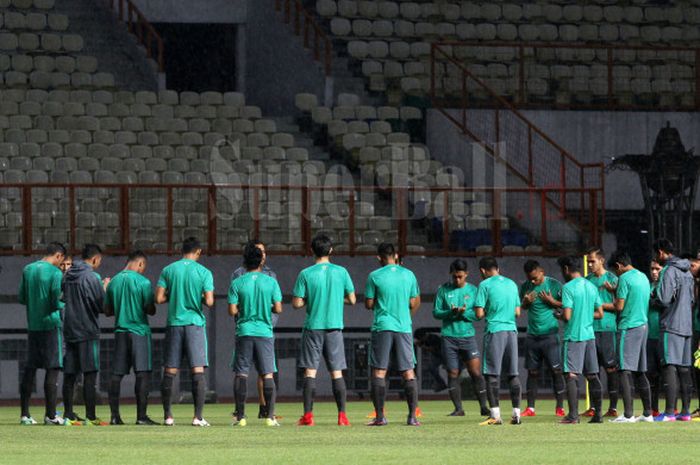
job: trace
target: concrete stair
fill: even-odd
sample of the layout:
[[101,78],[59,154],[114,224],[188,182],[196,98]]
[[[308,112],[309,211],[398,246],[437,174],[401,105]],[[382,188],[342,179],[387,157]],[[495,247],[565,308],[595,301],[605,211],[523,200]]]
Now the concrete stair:
[[126,24],[118,20],[103,2],[97,2],[93,0],[61,0],[56,2],[55,11],[68,16],[70,24],[69,29],[71,33],[80,34],[84,40],[84,47],[83,54],[94,56],[98,59],[100,71],[112,73],[117,87],[126,90],[158,90],[157,64],[146,57],[145,49],[138,43],[136,37],[129,33]]

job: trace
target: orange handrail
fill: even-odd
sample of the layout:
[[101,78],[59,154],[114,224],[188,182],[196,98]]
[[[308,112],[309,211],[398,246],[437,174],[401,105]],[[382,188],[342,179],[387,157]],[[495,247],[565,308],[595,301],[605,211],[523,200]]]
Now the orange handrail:
[[[306,49],[311,48],[313,53],[314,60],[322,62],[325,76],[330,76],[331,72],[332,56],[332,43],[330,39],[311,13],[309,13],[303,5],[301,0],[275,0],[275,10],[283,13],[284,22],[287,24],[293,23],[294,33],[298,36],[303,36],[303,44]],[[313,36],[313,45],[311,42],[311,36]]]
[[116,13],[120,21],[126,21],[129,32],[135,35],[146,50],[147,56],[157,62],[159,72],[164,72],[164,45],[163,40],[155,29],[131,0],[107,0],[111,9]]

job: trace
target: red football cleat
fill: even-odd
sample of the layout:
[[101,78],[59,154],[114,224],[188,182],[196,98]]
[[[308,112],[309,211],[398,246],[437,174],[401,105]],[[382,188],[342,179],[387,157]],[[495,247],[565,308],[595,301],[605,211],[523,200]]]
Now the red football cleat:
[[655,417],[660,416],[660,412],[657,410],[653,410],[652,415],[653,416]]
[[418,418],[422,418],[423,416],[422,411],[420,407],[416,407],[415,412],[415,417]]
[[565,412],[563,408],[559,407],[560,408],[556,408],[555,412],[555,416],[559,417],[563,417],[565,416]]
[[522,412],[521,417],[532,417],[536,416],[535,410],[529,407]]
[[338,415],[338,426],[350,426],[350,423],[347,417],[345,412],[339,412]]
[[609,408],[607,412],[605,413],[604,417],[610,417],[614,418],[618,416],[617,409]]
[[595,409],[591,408],[589,408],[589,409],[582,413],[581,416],[586,417],[591,417],[595,416]]
[[314,426],[315,424],[313,414],[312,412],[307,412],[297,421],[297,425],[300,426]]

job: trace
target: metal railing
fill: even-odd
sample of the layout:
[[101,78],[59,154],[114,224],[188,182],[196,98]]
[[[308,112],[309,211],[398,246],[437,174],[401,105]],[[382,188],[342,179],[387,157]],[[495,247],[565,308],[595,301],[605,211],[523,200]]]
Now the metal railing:
[[[343,255],[375,255],[377,243],[385,241],[397,244],[401,254],[429,256],[493,254],[498,255],[548,255],[560,253],[563,248],[577,248],[601,242],[603,193],[601,188],[455,188],[350,186],[250,185],[226,185],[52,184],[0,184],[5,220],[0,228],[0,254],[38,254],[52,239],[64,242],[75,252],[86,242],[98,242],[113,254],[124,254],[136,248],[155,254],[176,254],[182,238],[197,234],[210,254],[237,254],[249,238],[257,237],[266,242],[272,254],[305,255],[310,253],[310,241],[316,233],[324,231],[333,237],[337,253]],[[574,215],[587,224],[584,233],[573,232],[566,220]],[[569,200],[565,211],[552,207],[550,198],[556,194]],[[375,212],[381,208],[386,212],[383,217]]]
[[[438,110],[464,134],[478,144],[499,163],[504,165],[530,188],[541,188],[549,190],[550,194],[545,197],[558,210],[561,217],[565,217],[583,229],[589,228],[582,197],[575,216],[570,215],[571,206],[565,192],[573,189],[592,189],[604,192],[604,163],[582,163],[528,119],[512,104],[499,95],[482,80],[473,74],[466,66],[455,59],[438,42],[431,46],[431,97],[434,108]],[[446,60],[459,74],[461,99],[458,108],[445,107],[446,102],[438,97],[436,85],[437,76],[435,64],[438,59]],[[473,107],[470,101],[470,93],[479,93],[489,104],[482,107]],[[604,194],[599,205],[604,225]]]
[[303,5],[301,0],[275,0],[275,11],[283,13],[284,22],[288,24],[292,23],[295,35],[303,37],[303,44],[305,48],[311,49],[315,60],[323,64],[324,72],[325,76],[330,76],[331,72],[332,56],[332,43],[330,39],[311,13],[309,13]]
[[162,39],[155,29],[131,0],[107,0],[110,9],[115,12],[119,20],[127,23],[128,30],[137,37],[140,43],[145,47],[148,58],[152,59],[157,62],[159,72],[165,72],[164,63],[164,44]]
[[[595,109],[614,110],[654,110],[697,111],[700,107],[700,47],[656,46],[640,45],[537,42],[511,42],[441,41],[433,45],[443,52],[452,51],[451,56],[459,56],[458,60],[464,67],[479,63],[479,54],[494,54],[485,61],[512,66],[515,72],[509,72],[508,79],[512,86],[506,99],[519,108]],[[544,77],[533,72],[539,65],[551,70],[555,67],[598,66],[597,72],[589,77],[572,75],[564,77],[552,75]],[[582,92],[588,101],[577,101],[578,89],[567,89],[567,83],[578,78],[586,79],[593,87]],[[528,90],[530,78],[540,79],[547,89],[532,93]],[[650,69],[660,67],[649,76],[634,75],[634,66],[645,66]],[[664,84],[672,80],[675,88],[667,88]],[[634,82],[640,78],[638,89],[633,88]],[[484,102],[473,102],[473,105],[484,105]],[[661,82],[659,86],[654,86],[653,81]]]

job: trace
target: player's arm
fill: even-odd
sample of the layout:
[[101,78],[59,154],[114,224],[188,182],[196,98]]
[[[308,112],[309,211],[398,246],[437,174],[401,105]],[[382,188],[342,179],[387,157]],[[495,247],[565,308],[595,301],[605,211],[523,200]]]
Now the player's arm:
[[439,320],[443,320],[447,319],[454,314],[453,309],[448,305],[444,296],[443,288],[442,287],[438,289],[437,297],[436,296],[432,312],[434,318]]
[[604,310],[602,305],[597,307],[596,308],[594,312],[594,319],[602,319],[604,315]]
[[477,320],[480,320],[484,318],[485,314],[484,308],[480,306],[475,306],[474,309],[474,313]]
[[375,299],[373,298],[366,298],[365,301],[365,308],[371,311],[374,309],[375,303]]
[[161,286],[157,286],[156,288],[155,295],[155,302],[158,304],[163,304],[168,302],[168,297],[166,288]]
[[518,317],[520,316],[521,311],[521,307],[519,306],[518,305],[515,309],[515,316]]
[[356,297],[355,292],[351,292],[347,294],[346,294],[344,298],[344,304],[349,305],[355,305],[357,300]]
[[421,304],[421,300],[420,295],[416,295],[418,296],[412,297],[410,299],[409,304],[409,308],[412,316],[416,314],[419,309]]
[[303,308],[306,303],[305,300],[305,296],[307,296],[307,289],[304,271],[298,276],[293,289],[292,296],[292,305],[293,309],[299,309]]
[[572,309],[569,307],[565,307],[567,308],[564,308],[561,314],[561,319],[566,322],[569,322],[571,319],[572,313]]
[[613,311],[618,312],[618,313],[623,311],[625,303],[625,299],[623,298],[617,298],[614,300],[613,307]]
[[203,292],[203,294],[202,303],[210,308],[214,306],[215,301],[214,296],[214,292],[212,289],[211,291],[207,291]]
[[272,307],[272,312],[276,314],[278,314],[282,313],[283,308],[282,306],[282,302],[280,301],[278,301],[274,303]]
[[537,296],[535,292],[528,292],[524,283],[521,287],[520,291],[521,297],[521,308],[528,309],[532,303],[533,303]]
[[365,292],[365,308],[373,312],[375,304],[376,288],[374,283],[371,274],[367,281]]
[[303,308],[305,304],[305,300],[301,297],[293,296],[292,299],[292,307],[295,309],[299,309]]
[[228,309],[229,315],[234,317],[238,315],[239,311],[238,304],[236,303],[230,303],[228,307]]
[[25,280],[23,275],[21,279],[18,292],[18,300],[21,305],[26,305],[27,301],[26,292],[27,294],[26,286],[27,288]]
[[554,296],[551,292],[547,292],[541,291],[543,292],[540,292],[539,296],[549,307],[554,309],[561,308],[562,306],[562,302],[555,297]]

